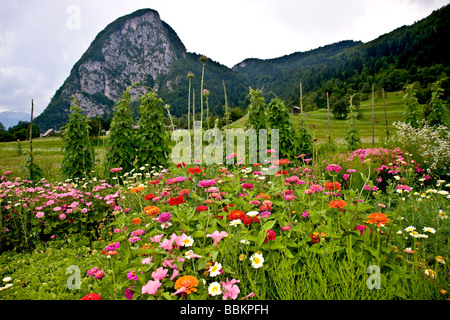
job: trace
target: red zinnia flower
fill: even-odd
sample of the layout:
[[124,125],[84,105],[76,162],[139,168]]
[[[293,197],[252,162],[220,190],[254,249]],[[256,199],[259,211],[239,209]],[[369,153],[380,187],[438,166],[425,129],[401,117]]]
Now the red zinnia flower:
[[183,196],[177,196],[175,197],[170,197],[168,201],[171,206],[177,205],[181,204],[185,202],[185,200]]
[[224,206],[224,211],[229,212],[228,209],[234,207],[234,204],[228,204]]
[[249,216],[245,216],[243,220],[243,224],[247,226],[248,225],[249,225],[253,222],[253,218]]
[[281,159],[277,160],[274,160],[273,163],[274,165],[278,165],[281,166],[286,164],[290,164],[290,161],[287,159]]
[[341,185],[340,183],[336,181],[336,182],[332,183],[334,182],[326,182],[325,185],[325,189],[329,191],[333,190],[335,189],[339,191],[340,189],[341,191]]
[[177,163],[176,166],[177,168],[181,168],[179,167],[184,168],[186,165],[186,163],[182,162],[183,163]]
[[83,300],[101,300],[101,298],[99,294],[95,293],[90,293],[88,294],[82,298],[80,299]]
[[239,219],[242,220],[246,217],[244,216],[246,216],[244,212],[239,210],[234,210],[233,212],[232,210],[228,216],[228,220],[230,221]]
[[200,205],[202,206],[198,206],[196,209],[197,212],[208,211],[208,207],[204,205]]
[[273,230],[268,230],[267,233],[267,235],[265,239],[265,242],[268,242],[268,240],[275,240],[276,234]]
[[190,174],[199,173],[203,170],[200,169],[200,167],[197,167],[193,168],[188,168],[188,173]]
[[147,200],[151,200],[156,197],[155,196],[154,194],[147,194],[149,195],[145,195],[144,199]]

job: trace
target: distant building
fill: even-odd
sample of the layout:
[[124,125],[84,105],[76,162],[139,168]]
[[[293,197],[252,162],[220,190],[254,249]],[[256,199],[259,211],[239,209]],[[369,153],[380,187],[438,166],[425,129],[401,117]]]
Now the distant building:
[[300,108],[296,106],[292,106],[291,111],[290,109],[290,113],[294,115],[298,115],[300,111]]
[[40,137],[47,137],[53,133],[55,133],[55,130],[53,129],[48,129],[47,131],[40,135]]

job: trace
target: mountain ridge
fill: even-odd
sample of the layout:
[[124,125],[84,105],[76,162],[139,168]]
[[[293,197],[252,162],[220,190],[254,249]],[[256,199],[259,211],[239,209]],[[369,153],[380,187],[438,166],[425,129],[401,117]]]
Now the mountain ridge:
[[[368,42],[345,40],[302,52],[296,52],[279,57],[269,59],[247,58],[230,68],[209,59],[205,66],[205,87],[210,91],[209,104],[211,113],[223,115],[225,83],[229,106],[244,106],[250,85],[267,93],[272,92],[284,99],[290,104],[295,104],[299,97],[298,84],[302,82],[307,93],[305,103],[314,108],[324,107],[324,91],[331,91],[333,106],[344,103],[344,96],[348,90],[368,92],[371,83],[395,87],[393,74],[399,69],[424,72],[421,68],[430,68],[437,65],[436,70],[426,71],[436,78],[438,73],[450,73],[448,59],[444,54],[439,52],[448,36],[449,5],[433,11],[431,15],[409,26],[403,26]],[[78,94],[83,111],[90,117],[107,117],[112,115],[114,105],[122,92],[136,81],[140,81],[143,86],[132,92],[136,98],[147,87],[153,87],[164,101],[171,106],[171,113],[179,118],[187,113],[188,80],[186,76],[190,70],[196,75],[192,80],[198,108],[200,96],[199,90],[202,66],[198,60],[200,54],[188,52],[175,31],[166,23],[160,19],[158,12],[152,9],[141,9],[113,21],[100,31],[82,56],[74,65],[68,77],[54,95],[46,109],[35,120],[42,131],[63,124],[68,118],[71,95]],[[402,74],[406,81],[415,81],[412,73],[409,77]],[[387,79],[380,79],[383,71]],[[342,84],[341,92],[336,89]]]

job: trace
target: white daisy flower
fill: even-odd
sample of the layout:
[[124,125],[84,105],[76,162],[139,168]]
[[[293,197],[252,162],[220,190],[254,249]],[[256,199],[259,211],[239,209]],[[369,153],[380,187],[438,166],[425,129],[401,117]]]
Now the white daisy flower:
[[211,268],[210,266],[209,272],[211,277],[214,277],[220,275],[220,272],[222,268],[222,265],[220,263],[216,262]]
[[208,289],[208,293],[212,296],[220,295],[222,293],[221,289],[221,285],[217,282],[213,282],[209,285]]
[[434,228],[426,227],[424,227],[423,230],[425,232],[429,232],[434,234],[436,231]]
[[250,258],[251,263],[252,261],[252,267],[255,268],[259,268],[263,266],[264,259],[262,254],[257,252],[258,253],[254,253]]
[[236,220],[232,220],[229,225],[232,226],[236,227],[241,224],[242,224],[242,221],[239,219],[234,219]]

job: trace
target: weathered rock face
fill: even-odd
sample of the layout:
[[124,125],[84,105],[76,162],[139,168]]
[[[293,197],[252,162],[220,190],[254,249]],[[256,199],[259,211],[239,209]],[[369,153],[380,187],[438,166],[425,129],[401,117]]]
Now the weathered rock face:
[[[178,58],[166,35],[167,31],[156,11],[148,11],[143,14],[126,20],[120,29],[110,34],[103,43],[101,51],[105,61],[86,60],[78,68],[80,91],[92,95],[98,93],[113,101],[117,101],[125,88],[136,82],[148,82],[150,78],[155,81],[159,75],[168,73],[174,60]],[[89,118],[104,114],[109,106],[101,105],[96,101],[88,97],[84,97],[80,100],[80,104]],[[62,92],[71,94],[69,89]]]
[[[68,119],[71,96],[77,94],[80,106],[85,114],[90,118],[112,113],[112,106],[119,99],[126,88],[136,82],[140,82],[144,85],[151,86],[156,90],[161,86],[157,81],[158,77],[169,72],[175,59],[186,59],[186,50],[174,31],[160,19],[159,15],[156,11],[149,9],[143,9],[127,16],[121,17],[109,25],[98,35],[84,55],[74,66],[69,77],[55,95],[43,114],[35,120],[45,128],[47,120],[52,119],[55,113]],[[135,96],[141,93],[145,89],[134,90]]]

